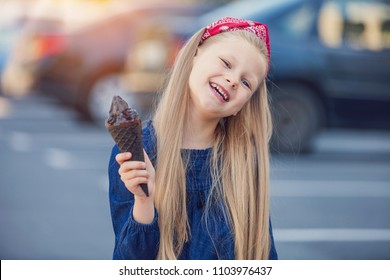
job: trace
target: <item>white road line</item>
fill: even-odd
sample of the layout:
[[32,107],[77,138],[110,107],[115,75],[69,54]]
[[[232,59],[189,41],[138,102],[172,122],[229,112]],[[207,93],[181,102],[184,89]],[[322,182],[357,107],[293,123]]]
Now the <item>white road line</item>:
[[31,137],[29,134],[22,132],[13,131],[9,134],[8,138],[9,144],[12,150],[20,152],[27,152],[33,149],[33,142]]
[[381,159],[381,161],[374,161],[369,163],[361,159],[353,161],[341,162],[337,162],[342,157],[327,161],[319,159],[312,159],[298,158],[294,160],[287,159],[282,162],[282,159],[277,163],[274,161],[271,166],[271,176],[278,178],[274,176],[280,176],[280,174],[289,174],[297,176],[297,175],[305,177],[315,176],[323,178],[333,178],[329,176],[337,175],[341,176],[345,175],[349,178],[355,175],[362,175],[383,174],[385,175],[390,174],[390,168],[387,164],[388,160],[387,158],[384,163]]
[[275,242],[344,242],[386,242],[390,241],[390,229],[366,229],[328,228],[309,228],[305,229],[273,229]]
[[271,180],[271,196],[278,197],[390,197],[390,182],[376,181],[331,181],[293,180]]
[[46,133],[36,132],[32,132],[10,131],[8,134],[4,135],[6,130],[0,127],[2,133],[0,135],[2,138],[7,139],[11,144],[16,141],[26,141],[26,139],[30,142],[39,143],[45,146],[52,144],[61,144],[65,143],[68,145],[86,146],[86,148],[102,147],[106,147],[107,149],[111,149],[115,143],[109,135],[108,133],[94,132],[90,133],[88,132],[76,131],[72,133],[66,132],[54,132]]
[[101,170],[106,167],[106,164],[99,165],[90,158],[79,155],[75,152],[70,152],[66,150],[57,148],[45,148],[43,152],[43,159],[46,164],[52,169],[65,170]]
[[377,130],[378,131],[370,131],[366,132],[350,130],[339,130],[335,129],[324,132],[316,139],[315,144],[316,150],[323,152],[343,152],[341,153],[350,152],[356,153],[367,152],[373,153],[377,152],[381,153],[386,152],[390,152],[390,142],[388,141],[390,134],[389,132]]
[[72,158],[71,154],[61,149],[51,148],[46,148],[44,154],[43,153],[44,159],[45,161],[48,166],[54,169],[71,169],[74,161]]
[[42,143],[48,143],[46,142],[55,143],[59,143],[57,142],[63,143],[63,142],[81,145],[86,143],[90,146],[91,145],[105,145],[110,148],[114,145],[114,141],[111,138],[108,133],[94,132],[76,131],[71,133],[67,132],[35,133],[30,136],[37,142]]

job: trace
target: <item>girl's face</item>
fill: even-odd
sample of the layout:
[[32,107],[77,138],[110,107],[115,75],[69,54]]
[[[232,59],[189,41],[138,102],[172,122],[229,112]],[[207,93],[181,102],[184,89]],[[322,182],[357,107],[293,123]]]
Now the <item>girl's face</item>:
[[[266,75],[266,70],[267,64],[265,58],[255,46],[243,39],[236,37],[230,37],[228,38],[222,38],[201,46],[198,50],[193,62],[193,67],[189,79],[191,103],[190,109],[197,113],[202,117],[218,119],[237,114],[252,95]],[[213,40],[213,37],[207,40]]]

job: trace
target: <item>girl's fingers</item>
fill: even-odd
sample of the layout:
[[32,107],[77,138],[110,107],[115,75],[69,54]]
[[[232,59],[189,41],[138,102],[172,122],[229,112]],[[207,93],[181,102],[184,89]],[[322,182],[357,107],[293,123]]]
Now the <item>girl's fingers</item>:
[[121,177],[122,180],[130,180],[139,177],[143,177],[147,179],[149,176],[147,170],[132,170],[127,172],[121,173],[119,173]]
[[147,178],[143,177],[137,177],[129,180],[125,180],[124,183],[127,189],[135,195],[140,196],[146,196],[143,191],[140,185],[143,184],[147,184],[148,180]]
[[124,161],[120,166],[119,170],[118,170],[120,174],[126,172],[130,171],[131,170],[145,170],[146,166],[147,165],[143,162],[137,161]]
[[116,160],[120,166],[120,170],[121,168],[122,172],[125,172],[132,169],[146,169],[147,165],[153,166],[152,165],[148,156],[144,150],[145,160],[145,162],[137,161],[129,161],[133,155],[129,152],[116,154]]
[[146,195],[142,189],[140,185],[140,184],[136,185],[132,185],[131,187],[126,186],[128,190],[136,196],[141,197],[146,197]]
[[132,179],[126,180],[124,182],[127,188],[133,190],[142,184],[146,184],[148,180],[147,178],[143,177],[137,177]]
[[144,150],[145,162],[137,161],[131,161],[132,154],[128,152],[124,153],[120,153],[116,155],[116,160],[120,166],[118,172],[124,184],[128,190],[136,196],[142,197],[146,197],[140,185],[143,184],[147,184],[149,189],[149,193],[152,194],[154,189],[154,181],[155,171],[153,166],[146,152]]
[[145,151],[144,152],[145,163],[146,169],[149,173],[149,174],[153,181],[154,181],[155,174],[155,170],[152,163],[151,162],[149,158],[149,157]]
[[118,165],[122,165],[125,161],[127,161],[132,158],[130,157],[132,156],[130,152],[125,152],[127,153],[120,153],[116,155],[116,161],[120,164]]

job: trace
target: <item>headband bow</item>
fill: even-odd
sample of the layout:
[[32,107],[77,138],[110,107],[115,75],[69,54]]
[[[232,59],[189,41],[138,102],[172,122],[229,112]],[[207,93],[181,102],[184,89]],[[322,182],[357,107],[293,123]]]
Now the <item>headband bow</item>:
[[269,71],[270,63],[270,39],[267,25],[258,22],[236,18],[228,17],[224,17],[215,22],[212,23],[207,26],[206,27],[200,41],[200,44],[204,42],[208,38],[223,32],[228,31],[245,30],[251,32],[256,35],[259,39],[265,43],[267,49],[268,61],[268,68],[267,72]]

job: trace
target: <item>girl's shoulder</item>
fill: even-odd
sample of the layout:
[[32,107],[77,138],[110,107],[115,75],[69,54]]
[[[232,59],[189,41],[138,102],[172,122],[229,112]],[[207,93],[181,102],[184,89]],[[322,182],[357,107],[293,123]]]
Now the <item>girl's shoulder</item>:
[[143,146],[150,159],[153,164],[154,165],[156,161],[157,151],[157,142],[156,135],[152,120],[148,120],[144,122],[142,134]]
[[155,134],[155,130],[153,126],[153,121],[151,120],[145,120],[144,122],[143,120],[142,126],[143,134]]

